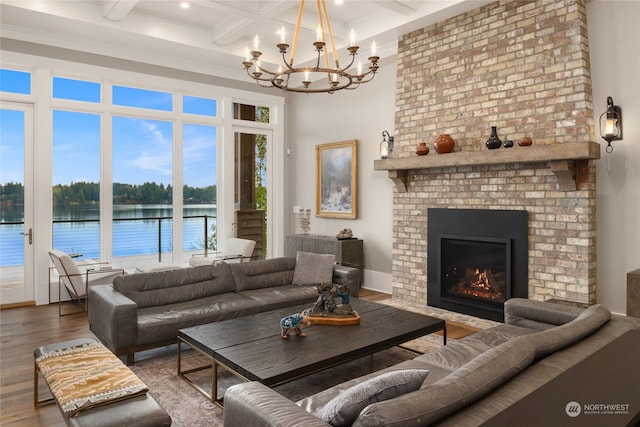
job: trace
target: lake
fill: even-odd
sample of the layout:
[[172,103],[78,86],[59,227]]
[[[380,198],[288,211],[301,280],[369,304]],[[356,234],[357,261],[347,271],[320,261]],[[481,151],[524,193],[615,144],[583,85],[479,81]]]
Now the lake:
[[[150,254],[157,254],[160,248],[162,253],[171,253],[173,244],[172,223],[173,210],[171,205],[115,205],[113,212],[113,257]],[[55,208],[53,230],[53,248],[72,254],[82,254],[82,258],[100,258],[99,205]],[[25,228],[22,224],[3,224],[7,222],[15,222],[22,221],[22,212],[3,208],[0,229],[0,267],[23,264],[23,244],[26,240],[21,234]],[[196,218],[184,218],[183,223],[183,250],[190,251],[204,248],[204,215],[208,215],[208,237],[216,223],[216,204],[211,204],[184,206],[184,216],[200,216]],[[160,220],[146,218],[170,218]]]

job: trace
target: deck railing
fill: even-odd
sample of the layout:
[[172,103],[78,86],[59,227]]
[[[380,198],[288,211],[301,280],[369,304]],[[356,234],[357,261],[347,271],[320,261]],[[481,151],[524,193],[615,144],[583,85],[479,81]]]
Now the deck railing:
[[[113,256],[145,255],[157,254],[158,262],[162,262],[162,254],[172,252],[172,216],[154,216],[138,218],[113,218]],[[56,219],[52,223],[53,247],[82,258],[100,258],[100,228],[98,219]],[[216,216],[208,215],[190,215],[183,217],[183,247],[185,251],[200,250],[206,254],[209,250],[215,250],[207,244],[215,232]],[[12,254],[10,259],[0,259],[0,266],[17,265],[23,264],[23,237],[18,234],[23,231],[24,221],[0,222],[4,236],[11,236],[0,243],[2,254]]]

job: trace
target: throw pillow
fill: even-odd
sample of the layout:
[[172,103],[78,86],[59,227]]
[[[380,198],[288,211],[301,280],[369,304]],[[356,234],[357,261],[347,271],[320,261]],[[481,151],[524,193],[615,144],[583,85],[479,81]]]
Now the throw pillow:
[[420,389],[430,370],[412,369],[389,372],[370,379],[345,390],[321,408],[316,411],[314,415],[324,421],[334,426],[349,426],[355,421],[362,410],[372,403],[390,399]]
[[335,262],[335,255],[331,254],[321,254],[302,252],[297,252],[292,284],[303,285],[316,285],[324,283],[331,283],[333,276],[333,266]]

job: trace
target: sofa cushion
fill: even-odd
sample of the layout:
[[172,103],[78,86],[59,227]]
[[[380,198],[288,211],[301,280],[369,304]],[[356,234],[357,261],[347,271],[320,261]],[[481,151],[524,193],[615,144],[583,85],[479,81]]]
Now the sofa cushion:
[[528,367],[534,359],[535,350],[524,336],[508,341],[481,354],[433,385],[425,385],[419,390],[385,401],[372,404],[363,410],[353,425],[358,426],[384,426],[427,425],[459,410],[492,391]]
[[314,415],[334,426],[349,426],[358,416],[362,410],[370,404],[392,398],[418,389],[428,374],[428,370],[411,369],[398,371],[388,372],[356,385],[342,392],[323,407],[316,411]]
[[238,294],[253,300],[261,307],[261,311],[270,311],[280,308],[289,307],[302,304],[308,304],[310,308],[318,297],[318,289],[314,286],[291,285],[282,286],[267,288],[250,290],[238,292]]
[[335,255],[331,254],[321,254],[302,252],[298,251],[296,257],[296,261],[292,283],[299,285],[315,285],[332,282],[333,272],[333,266],[335,263]]
[[230,268],[234,279],[237,291],[242,291],[287,285],[291,284],[295,265],[295,257],[281,257],[265,260],[261,260],[234,264],[230,264]]
[[536,350],[536,360],[542,359],[553,353],[569,346],[579,341],[599,328],[610,320],[611,316],[611,311],[598,304],[589,307],[582,312],[579,316],[569,323],[529,335],[528,339],[532,345]]
[[137,331],[137,346],[176,340],[179,329],[255,314],[260,312],[260,305],[253,300],[234,292],[229,292],[199,299],[161,306],[148,307],[138,310]]
[[234,291],[235,289],[233,278],[227,264],[223,263],[215,266],[201,266],[176,270],[134,274],[117,277],[113,283],[114,289],[126,296],[137,304],[139,308],[158,306],[183,302]]
[[525,298],[511,298],[504,303],[505,324],[512,325],[538,330],[543,330],[547,329],[570,322],[579,316],[583,309],[578,307],[545,301],[530,300]]

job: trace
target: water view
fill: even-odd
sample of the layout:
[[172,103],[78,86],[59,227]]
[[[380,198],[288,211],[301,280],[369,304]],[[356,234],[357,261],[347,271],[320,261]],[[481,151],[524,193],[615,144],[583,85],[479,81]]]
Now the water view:
[[[113,257],[165,253],[171,253],[173,243],[172,224],[173,210],[171,205],[114,205],[113,218]],[[79,255],[78,259],[87,258],[100,258],[99,205],[92,205],[65,207],[56,207],[53,228],[53,247],[70,254]],[[13,209],[9,207],[3,207],[0,228],[0,267],[23,264],[23,246],[25,239],[21,234],[24,230],[23,224],[14,224],[23,220],[22,209]],[[205,242],[205,216],[207,216],[207,239],[211,238],[216,222],[216,205],[212,204],[184,205],[183,236],[183,250],[188,251],[203,249]]]

